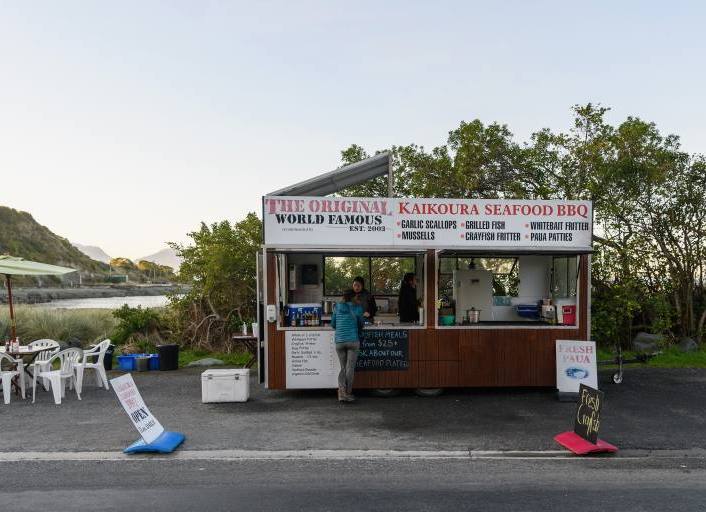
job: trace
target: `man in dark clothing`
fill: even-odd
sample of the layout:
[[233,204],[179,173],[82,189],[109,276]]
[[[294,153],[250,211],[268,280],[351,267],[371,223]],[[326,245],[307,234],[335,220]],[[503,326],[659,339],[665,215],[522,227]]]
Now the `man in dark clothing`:
[[377,310],[377,306],[373,296],[364,286],[364,279],[358,275],[353,282],[352,288],[354,295],[352,302],[359,305],[363,308],[363,315],[366,319],[368,321],[372,323]]
[[416,291],[417,282],[416,281],[416,275],[413,273],[406,273],[401,284],[398,300],[398,309],[400,322],[405,323],[412,323],[419,322],[419,318],[418,301]]

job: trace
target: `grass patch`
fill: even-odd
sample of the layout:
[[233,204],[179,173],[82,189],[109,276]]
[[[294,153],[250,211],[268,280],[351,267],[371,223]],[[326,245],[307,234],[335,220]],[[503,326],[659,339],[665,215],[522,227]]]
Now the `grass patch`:
[[[706,347],[702,346],[696,352],[683,352],[677,347],[672,346],[662,349],[662,353],[650,359],[645,363],[633,363],[626,365],[630,367],[639,366],[647,366],[657,368],[706,368]],[[601,348],[598,348],[598,360],[612,360],[616,357],[614,353]],[[622,356],[626,359],[632,359],[636,354],[631,351],[624,351]],[[608,365],[604,367],[611,368],[618,367],[616,365]]]
[[243,367],[248,361],[250,357],[250,353],[225,353],[211,352],[200,350],[193,350],[180,348],[179,353],[179,367],[183,367],[189,363],[200,359],[209,358],[214,358],[222,360],[225,365]]
[[[117,321],[113,316],[111,310],[105,309],[52,309],[27,306],[17,306],[15,310],[17,329],[17,335],[23,343],[46,338],[58,341],[80,340],[84,346],[108,338],[115,328]],[[0,336],[3,340],[9,336],[10,330],[9,309],[3,306],[0,310]]]
[[702,347],[698,350],[694,352],[682,352],[676,347],[668,347],[659,355],[649,361],[648,365],[652,367],[665,368],[706,368],[706,350]]

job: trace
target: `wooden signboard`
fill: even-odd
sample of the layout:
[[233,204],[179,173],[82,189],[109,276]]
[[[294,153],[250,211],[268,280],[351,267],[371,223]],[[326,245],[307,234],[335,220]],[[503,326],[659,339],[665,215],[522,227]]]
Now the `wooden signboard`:
[[359,354],[356,366],[356,371],[377,370],[407,370],[409,366],[409,332],[405,330],[366,329],[361,342]]
[[579,436],[591,443],[596,444],[600,427],[600,413],[604,397],[604,393],[581,383],[579,390],[579,395],[575,417],[574,432]]

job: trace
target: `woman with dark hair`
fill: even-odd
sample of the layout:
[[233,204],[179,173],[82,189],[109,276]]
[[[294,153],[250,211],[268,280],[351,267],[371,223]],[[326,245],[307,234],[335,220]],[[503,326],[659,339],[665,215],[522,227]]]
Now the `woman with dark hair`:
[[413,323],[419,321],[419,314],[416,288],[417,284],[415,273],[406,273],[401,283],[398,299],[398,310],[400,322],[405,323]]
[[352,394],[353,380],[360,342],[360,333],[363,326],[363,309],[352,301],[354,296],[353,290],[349,290],[344,293],[342,301],[336,304],[331,320],[331,327],[335,329],[335,347],[340,363],[340,371],[338,377],[338,400],[344,402],[351,402],[355,400]]
[[376,302],[373,296],[365,287],[364,277],[358,276],[354,278],[352,285],[353,297],[353,302],[362,308],[364,317],[368,322],[373,323],[377,308]]

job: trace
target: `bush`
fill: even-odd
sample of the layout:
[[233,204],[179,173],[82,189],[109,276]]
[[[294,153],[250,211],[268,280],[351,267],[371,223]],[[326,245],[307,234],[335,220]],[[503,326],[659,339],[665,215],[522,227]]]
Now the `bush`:
[[133,341],[134,342],[161,342],[164,331],[164,326],[158,310],[151,308],[143,308],[139,306],[133,309],[126,304],[119,309],[113,311],[112,314],[117,320],[117,324],[113,332],[112,337],[113,342],[117,344],[122,344]]

